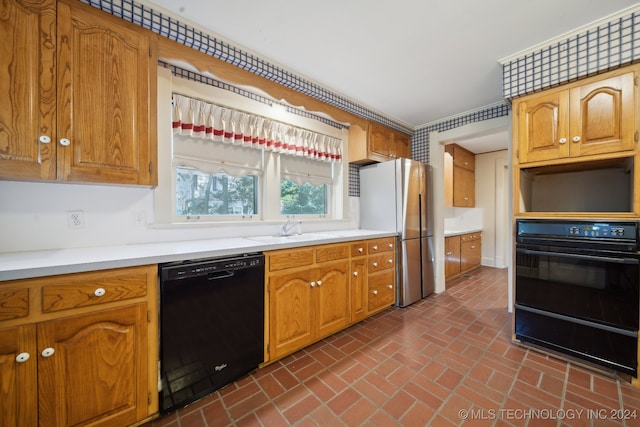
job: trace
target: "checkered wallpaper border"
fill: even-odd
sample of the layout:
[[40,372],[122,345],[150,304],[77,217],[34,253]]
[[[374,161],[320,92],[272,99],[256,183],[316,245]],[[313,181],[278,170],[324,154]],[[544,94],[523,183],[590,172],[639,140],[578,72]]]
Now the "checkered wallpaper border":
[[503,90],[505,99],[510,99],[566,83],[595,74],[624,66],[640,59],[640,12],[636,12],[613,19],[608,22],[512,60],[503,64]]
[[510,110],[510,105],[506,103],[490,107],[486,109],[459,116],[417,128],[413,134],[412,141],[412,159],[429,164],[429,133],[436,131],[441,132],[456,128],[468,124],[492,119],[508,115]]
[[[462,115],[431,124],[418,128],[413,132],[411,141],[412,149],[411,158],[424,163],[429,164],[429,133],[436,131],[441,132],[449,130],[471,123],[479,122],[509,115],[511,107],[506,103],[495,105],[485,109]],[[350,164],[349,173],[349,196],[355,197],[359,197],[359,165]]]
[[157,34],[248,71],[282,85],[363,118],[377,122],[402,132],[410,134],[414,129],[356,103],[344,97],[272,64],[258,57],[248,53],[208,34],[183,23],[173,17],[154,10],[149,7],[131,0],[80,0],[85,3],[152,31]]

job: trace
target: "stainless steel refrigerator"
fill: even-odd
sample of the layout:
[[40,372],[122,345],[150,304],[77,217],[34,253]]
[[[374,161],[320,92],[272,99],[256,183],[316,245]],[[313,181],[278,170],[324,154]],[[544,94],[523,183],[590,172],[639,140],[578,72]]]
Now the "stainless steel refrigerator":
[[360,228],[366,229],[398,232],[397,257],[397,305],[401,307],[407,306],[431,294],[434,290],[433,245],[433,209],[431,183],[431,167],[420,162],[402,158],[360,167]]

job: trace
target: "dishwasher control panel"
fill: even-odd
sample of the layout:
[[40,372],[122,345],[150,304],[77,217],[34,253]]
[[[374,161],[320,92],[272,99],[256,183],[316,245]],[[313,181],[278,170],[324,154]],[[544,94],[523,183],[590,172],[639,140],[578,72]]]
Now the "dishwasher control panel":
[[253,254],[246,254],[233,257],[202,259],[203,260],[194,260],[164,264],[160,266],[161,279],[165,281],[170,280],[178,280],[203,276],[216,273],[232,272],[236,270],[259,267],[264,265],[264,256],[260,254],[251,253]]

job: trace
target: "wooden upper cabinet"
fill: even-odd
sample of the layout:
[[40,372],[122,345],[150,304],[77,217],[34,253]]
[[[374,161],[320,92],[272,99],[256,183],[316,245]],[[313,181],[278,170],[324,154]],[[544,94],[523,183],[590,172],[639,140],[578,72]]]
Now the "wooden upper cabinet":
[[475,154],[456,144],[449,144],[445,146],[444,163],[445,187],[445,207],[475,207]]
[[58,162],[58,177],[63,180],[104,182],[128,184],[155,184],[155,152],[151,143],[151,123],[155,127],[155,107],[151,105],[150,88],[155,89],[156,60],[150,46],[150,36],[138,28],[110,15],[96,12],[94,8],[77,7],[82,5],[59,3],[58,10],[58,136],[70,141],[69,145],[59,147]]
[[570,120],[571,156],[582,156],[620,151],[633,150],[635,145],[634,140],[635,127],[634,120],[634,73],[630,72],[625,74],[575,88],[570,91]]
[[349,163],[365,164],[390,160],[396,158],[410,158],[411,154],[410,136],[374,122],[369,122],[366,130],[356,125],[351,126],[349,132]]
[[0,62],[1,78],[9,84],[0,86],[0,93],[7,101],[0,108],[0,178],[150,185],[157,185],[156,98],[156,56],[155,39],[146,30],[79,2],[46,0],[41,2],[10,0],[1,15],[0,37],[4,40]]
[[475,207],[475,171],[456,166],[453,166],[453,207]]
[[369,151],[373,154],[389,158],[392,154],[393,136],[390,129],[372,122],[369,126],[368,135],[368,141]]
[[394,146],[395,153],[396,157],[405,158],[411,158],[411,150],[410,137],[404,134],[395,132],[393,136]]
[[453,156],[453,165],[472,171],[475,171],[475,154],[460,146],[456,144],[449,144],[445,149],[450,150]]
[[56,32],[56,0],[26,1],[11,0],[3,2],[0,14],[0,95],[0,177],[18,179],[56,179],[56,151],[57,145],[53,140],[56,134],[56,79],[56,52],[55,48]]
[[519,149],[518,158],[520,163],[537,162],[613,153],[635,149],[634,134],[635,130],[634,81],[634,72],[627,72],[607,78],[594,78],[584,82],[573,84],[563,89],[553,90],[530,96],[514,101],[514,110],[519,115],[515,120]]

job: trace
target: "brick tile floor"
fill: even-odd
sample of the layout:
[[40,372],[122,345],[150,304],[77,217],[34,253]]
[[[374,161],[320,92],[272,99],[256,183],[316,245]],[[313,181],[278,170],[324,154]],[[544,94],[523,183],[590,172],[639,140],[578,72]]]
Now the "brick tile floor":
[[511,343],[512,319],[507,310],[507,270],[482,267],[452,283],[446,292],[431,296],[404,309],[392,308],[243,378],[187,407],[149,423],[146,427],[249,426],[367,426],[559,426],[640,426],[640,391],[621,379]]

